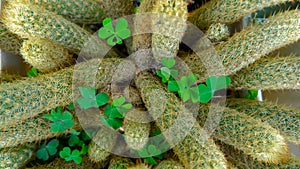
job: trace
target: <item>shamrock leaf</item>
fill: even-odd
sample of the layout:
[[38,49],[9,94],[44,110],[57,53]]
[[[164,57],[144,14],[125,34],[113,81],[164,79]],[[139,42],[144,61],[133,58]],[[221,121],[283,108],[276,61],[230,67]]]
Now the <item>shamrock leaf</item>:
[[154,158],[152,157],[147,157],[146,159],[145,157],[145,161],[149,164],[153,165],[157,165],[158,164]]
[[[130,104],[125,104],[125,97],[121,96],[122,97],[116,98],[114,99],[112,103],[112,107],[117,109],[118,113],[121,114],[121,117],[118,118],[122,118],[124,117],[128,110],[132,108],[132,105]],[[114,116],[113,118],[115,118]]]
[[169,81],[168,84],[168,90],[172,92],[178,92],[179,91],[179,87],[177,81],[173,80],[171,81]]
[[153,156],[161,154],[161,151],[154,145],[149,145],[148,147],[148,151],[151,156]]
[[83,97],[78,98],[77,102],[82,109],[86,109],[94,107],[96,107],[94,108],[98,107],[96,100],[96,89],[94,89],[90,87],[79,87],[80,92],[82,96]]
[[71,135],[71,136],[68,141],[69,146],[73,147],[74,146],[78,144],[80,140],[78,136],[76,135]]
[[73,101],[72,103],[70,103],[67,107],[68,110],[73,111],[75,109]]
[[89,147],[87,145],[83,144],[82,144],[81,148],[82,146],[80,153],[82,155],[86,155],[88,153]]
[[194,74],[190,74],[189,76],[183,76],[178,82],[179,89],[178,92],[179,95],[182,99],[185,102],[191,98],[192,96],[192,101],[195,102],[198,100],[198,96],[199,96],[198,90],[194,87],[191,86],[196,82],[197,78]]
[[37,70],[36,68],[32,67],[31,70],[28,71],[27,74],[28,77],[36,77],[40,75],[40,74]]
[[231,83],[231,79],[227,76],[218,76],[220,77],[214,76],[210,76],[212,77],[209,77],[206,81],[207,86],[213,91],[216,91],[222,89],[226,87]]
[[54,132],[63,132],[68,129],[73,127],[75,123],[74,122],[72,118],[73,118],[72,114],[70,112],[66,111],[63,113],[60,111],[56,112],[53,110],[51,110],[51,114],[45,115],[43,117],[52,121],[53,122],[50,126],[51,131]]
[[171,68],[175,65],[176,62],[175,59],[171,58],[170,59],[164,58],[161,60],[162,63],[165,67],[170,69]]
[[62,151],[60,151],[59,155],[61,156],[59,157],[66,159],[64,160],[69,161],[73,160],[75,163],[80,164],[82,161],[82,157],[80,155],[80,151],[78,150],[73,150],[71,153],[71,149],[68,147],[64,147]]
[[37,158],[42,159],[45,161],[49,159],[49,155],[51,156],[56,154],[58,145],[59,145],[59,141],[57,139],[53,139],[46,145],[47,144],[43,144],[39,150],[37,152]]
[[103,39],[107,39],[107,43],[112,46],[116,45],[117,44],[122,44],[122,40],[127,38],[130,36],[131,32],[127,27],[128,27],[128,23],[126,19],[122,18],[121,18],[116,22],[116,26],[115,29],[114,29],[111,18],[105,18],[103,22],[103,27],[99,29],[98,34],[99,38]]
[[100,107],[106,104],[107,102],[108,104],[109,98],[109,97],[106,93],[102,92],[96,95],[96,101],[98,106]]
[[122,118],[125,117],[121,114],[119,112],[117,108],[118,107],[116,107],[112,105],[107,105],[104,110],[104,114],[108,117],[113,118]]
[[205,85],[204,84],[200,84],[199,86],[198,84],[199,97],[199,101],[202,103],[206,103],[210,101],[213,95],[213,94],[212,90]]
[[106,127],[111,127],[116,130],[116,129],[120,128],[123,124],[121,120],[120,119],[110,118],[105,118],[100,116],[100,120],[102,121],[103,125],[108,126]]

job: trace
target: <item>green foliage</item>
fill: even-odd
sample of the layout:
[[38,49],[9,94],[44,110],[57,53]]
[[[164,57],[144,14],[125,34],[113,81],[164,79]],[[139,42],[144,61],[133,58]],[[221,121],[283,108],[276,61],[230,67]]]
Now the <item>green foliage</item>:
[[[166,154],[166,152],[170,147],[169,145],[162,134],[160,130],[156,130],[154,133],[154,136],[156,136],[151,138],[154,138],[150,140],[149,144],[146,145],[148,146],[145,146],[140,150],[137,151],[138,155],[142,158],[149,164],[156,165],[158,164],[155,158],[162,160]],[[155,146],[158,145],[159,145],[159,147]]]
[[37,158],[40,159],[44,160],[45,161],[49,159],[49,156],[52,156],[56,154],[57,152],[57,148],[59,144],[59,141],[56,139],[52,139],[48,144],[44,143],[36,153],[37,154]]
[[83,97],[78,98],[77,102],[81,108],[85,109],[94,108],[92,107],[96,108],[105,105],[109,100],[109,98],[107,94],[103,92],[100,93],[96,95],[96,89],[94,89],[90,87],[79,87],[80,92],[82,96]]
[[212,76],[208,78],[207,77],[206,84],[208,85],[201,84],[197,85],[196,83],[198,79],[196,75],[194,74],[190,74],[187,76],[182,76],[180,80],[175,80],[175,79],[178,75],[178,70],[171,69],[176,63],[174,59],[173,58],[169,59],[164,58],[163,60],[162,58],[162,64],[166,67],[162,67],[158,72],[157,70],[157,75],[162,78],[162,82],[164,83],[168,82],[168,90],[172,92],[177,92],[182,100],[185,102],[191,99],[194,103],[198,102],[205,103],[209,102],[211,99],[215,91],[220,90],[226,87],[231,83],[231,79],[229,77],[225,76]]
[[169,59],[163,58],[162,60],[162,64],[166,67],[162,67],[158,72],[157,70],[157,75],[162,78],[162,82],[164,83],[174,80],[178,75],[178,70],[171,69],[175,64],[175,60],[173,58]]
[[258,94],[258,90],[248,90],[248,94],[244,97],[247,99],[254,100],[257,98]]
[[121,44],[123,43],[122,39],[123,40],[127,38],[130,37],[131,31],[126,27],[128,27],[128,23],[126,19],[122,18],[119,19],[116,23],[115,29],[112,23],[112,19],[111,18],[107,18],[103,20],[103,27],[99,29],[98,34],[99,38],[103,39],[107,39],[107,43],[112,46],[116,45],[117,44]]
[[66,111],[62,112],[62,108],[60,107],[59,107],[55,110],[51,110],[51,114],[45,114],[43,117],[53,122],[50,126],[50,128],[52,132],[63,132],[73,127],[75,123],[73,119],[73,115],[68,111]]
[[79,150],[75,150],[71,151],[72,150],[68,147],[64,147],[62,151],[60,151],[59,155],[61,155],[59,156],[67,161],[69,161],[73,160],[75,163],[80,164],[82,161],[82,157],[80,156],[81,154]]
[[36,77],[40,75],[40,74],[37,70],[37,69],[33,67],[27,72],[27,76],[30,77]]
[[130,104],[125,104],[125,97],[121,96],[122,97],[116,98],[114,99],[111,104],[107,105],[104,110],[104,113],[106,117],[107,118],[101,117],[100,118],[104,125],[112,127],[115,129],[117,129],[122,126],[122,120],[127,112],[128,112],[128,110],[132,108],[132,105]]

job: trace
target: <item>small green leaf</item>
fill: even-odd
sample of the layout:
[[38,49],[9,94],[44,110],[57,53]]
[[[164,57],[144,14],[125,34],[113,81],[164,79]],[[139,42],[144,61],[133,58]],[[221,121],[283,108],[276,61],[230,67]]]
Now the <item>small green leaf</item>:
[[193,103],[199,102],[199,95],[200,97],[198,87],[194,87],[190,89],[190,95]]
[[113,99],[112,105],[116,107],[120,106],[125,103],[126,100],[125,97],[121,96],[121,97]]
[[84,98],[94,98],[96,93],[96,89],[94,89],[90,87],[79,87],[79,90],[81,94]]
[[71,155],[70,158],[72,160],[76,163],[79,164],[82,162],[82,157],[79,155],[81,155],[79,150],[73,150]]
[[71,103],[67,106],[68,110],[73,111],[75,109],[74,104],[73,102]]
[[162,67],[161,70],[161,74],[168,80],[169,79],[171,75],[170,76],[170,72],[169,68],[165,67]]
[[128,27],[128,23],[126,19],[122,18],[121,18],[116,22],[116,26],[115,31],[118,36],[123,39],[125,39],[129,37],[130,37],[131,31],[126,27]]
[[189,87],[193,85],[196,81],[197,80],[197,76],[193,74],[189,74],[186,79],[186,83],[188,87],[189,85]]
[[64,147],[62,151],[61,150],[59,154],[60,156],[60,157],[65,159],[71,156],[71,149],[68,147]]
[[96,95],[96,101],[98,106],[100,107],[106,104],[107,102],[108,104],[109,98],[109,97],[106,93],[102,92]]
[[72,118],[73,118],[72,114],[70,112],[66,111],[61,115],[61,114],[56,115],[56,118],[60,120],[58,120],[56,121],[50,125],[50,128],[52,132],[63,132],[68,129],[73,127],[75,123],[74,122]]
[[180,97],[182,98],[183,102],[185,102],[189,100],[191,96],[190,95],[190,94],[189,90],[185,89],[184,89],[180,91]]
[[112,19],[110,18],[105,18],[102,22],[103,26],[108,25],[106,24],[112,23]]
[[110,118],[106,119],[109,125],[116,130],[117,129],[121,127],[123,125],[121,120],[119,119],[113,119]]
[[75,135],[71,135],[71,136],[68,141],[69,146],[73,147],[74,146],[78,144],[80,140],[78,136]]
[[139,156],[142,158],[145,158],[149,156],[147,149],[146,150],[144,146],[141,150],[137,151]]
[[200,96],[199,101],[202,103],[206,103],[210,101],[213,95],[213,93],[210,88],[209,88],[205,85],[203,84],[199,84],[201,85],[198,85],[199,94]]
[[111,127],[109,123],[107,122],[107,118],[105,118],[101,116],[100,115],[100,119],[102,123],[102,124],[108,127]]
[[84,141],[86,141],[91,140],[91,139],[85,131],[82,131],[80,134],[80,138]]
[[70,132],[70,134],[75,135],[77,136],[81,134],[81,132],[79,132],[73,129],[71,129]]
[[151,156],[153,156],[161,154],[161,151],[160,150],[155,147],[157,146],[151,145],[148,146],[148,151]]
[[174,81],[169,81],[168,84],[168,90],[172,92],[176,92],[180,89],[179,88],[177,81],[173,80]]
[[173,79],[177,78],[178,74],[178,70],[170,69],[170,74]]
[[31,70],[28,71],[27,74],[28,77],[36,77],[40,75],[40,74],[37,70],[36,68],[32,67]]
[[82,143],[82,147],[80,153],[82,155],[86,155],[88,152],[89,147],[87,145],[83,144]]
[[218,76],[220,77],[214,76],[210,76],[212,77],[209,77],[206,81],[207,86],[213,91],[216,91],[222,89],[226,87],[231,83],[231,79],[229,77],[225,76]]
[[38,159],[43,159],[41,160],[45,161],[49,159],[49,155],[45,147],[45,145],[43,145],[36,153]]
[[104,113],[106,117],[117,118],[115,117],[122,118],[123,118],[123,115],[119,113],[118,109],[114,106],[110,105],[107,105],[104,109]]
[[153,157],[148,157],[144,159],[149,163],[147,164],[156,165],[158,164]]
[[244,97],[247,99],[254,100],[257,98],[258,94],[258,90],[248,90],[248,94]]
[[49,153],[50,156],[51,154],[51,156],[55,154],[56,154],[58,145],[59,145],[59,141],[57,139],[53,139],[47,144],[46,148]]
[[171,68],[175,65],[176,62],[175,59],[171,58],[167,59],[168,58],[163,58],[161,62],[162,62],[163,65],[170,69]]

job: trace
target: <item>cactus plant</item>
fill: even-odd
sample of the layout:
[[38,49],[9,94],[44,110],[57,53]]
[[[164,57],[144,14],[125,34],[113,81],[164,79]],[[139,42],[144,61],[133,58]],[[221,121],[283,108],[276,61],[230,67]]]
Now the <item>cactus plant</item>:
[[[212,106],[210,105],[201,105],[199,112],[199,122],[202,127],[205,123],[206,118],[207,120],[208,112],[211,111],[217,117],[219,113],[223,113],[219,122],[217,126],[212,134],[213,137],[235,147],[237,149],[241,150],[245,153],[260,161],[265,161],[271,163],[279,163],[285,160],[285,156],[289,154],[288,147],[285,142],[284,138],[280,135],[278,131],[274,129],[269,125],[244,114],[238,112],[233,109],[227,108],[222,109],[217,103]],[[213,109],[208,108],[213,107]]]
[[209,39],[214,42],[219,42],[219,41],[228,39],[230,35],[229,29],[227,25],[225,24],[220,23],[217,23],[210,25],[207,31],[206,30],[206,34],[208,38]]
[[[219,152],[218,148],[216,146],[210,138],[206,138],[205,133],[202,131],[200,126],[196,124],[186,133],[184,130],[187,130],[187,123],[193,115],[186,109],[175,95],[167,91],[157,78],[150,74],[140,74],[135,81],[138,88],[141,92],[142,98],[151,116],[157,118],[155,122],[162,132],[162,133],[171,128],[176,128],[174,132],[180,132],[178,133],[171,133],[165,136],[170,145],[174,145],[174,143],[180,136],[182,139],[182,135],[186,135],[182,141],[180,140],[178,144],[173,148],[176,154],[183,165],[188,168],[197,168],[201,167],[208,168],[206,167],[217,168],[226,168],[226,163],[223,154]],[[157,100],[157,98],[164,98],[164,100]],[[173,124],[178,126],[172,126]]]
[[24,41],[22,46],[20,50],[22,55],[26,62],[27,62],[39,70],[40,72],[45,73],[55,71],[68,66],[76,62],[75,61],[72,57],[72,54],[66,49],[62,46],[55,43],[50,40],[40,38],[32,37],[25,41]]
[[26,162],[28,162],[31,158],[33,154],[34,149],[34,145],[29,144],[25,144],[25,145],[15,147],[5,148],[1,148],[0,151],[0,166],[1,168],[10,169],[17,169],[25,166]]
[[[95,59],[75,65],[75,69],[76,77],[73,79],[74,67],[70,67],[56,72],[40,76],[36,78],[28,78],[24,80],[13,83],[5,83],[0,85],[0,99],[2,104],[0,110],[1,118],[0,122],[1,126],[9,125],[21,120],[33,117],[43,112],[48,111],[59,106],[64,106],[69,104],[72,99],[72,82],[78,84],[87,85],[95,84],[94,88],[100,89],[106,87],[110,81],[114,71],[121,68],[117,66],[121,61],[121,59],[111,58],[107,59]],[[94,83],[94,79],[99,79],[98,83]],[[91,71],[96,76],[91,76]],[[101,62],[101,67],[98,66]]]
[[113,157],[110,161],[110,163],[108,169],[126,169],[130,166],[134,165],[134,164],[129,158],[119,157]]
[[220,1],[216,0],[212,0],[199,8],[192,12],[191,16],[189,17],[189,21],[195,25],[202,29],[208,28],[211,24],[216,23],[220,23],[231,24],[238,21],[243,17],[248,15],[256,11],[264,8],[269,6],[278,4],[288,1],[286,0],[270,0],[272,1],[258,0],[250,1],[246,0],[242,0],[238,1],[234,0]]
[[264,58],[256,62],[248,67],[241,70],[232,76],[233,82],[231,88],[240,89],[262,89],[266,90],[291,89],[300,89],[300,81],[298,77],[300,76],[300,58],[298,57],[288,56],[290,57],[282,57]]
[[245,99],[236,99],[232,98],[227,100],[227,106],[236,110],[240,112],[248,115],[254,118],[262,120],[264,122],[266,122],[274,128],[278,130],[283,135],[285,139],[296,144],[300,144],[300,117],[300,113],[297,109],[265,101],[263,102]]
[[159,163],[158,166],[155,167],[155,169],[184,169],[184,168],[179,162],[172,159],[166,159],[168,160],[164,160]]
[[150,121],[150,120],[146,111],[142,111],[137,109],[133,109],[128,112],[127,112],[123,127],[124,129],[125,140],[129,147],[136,150],[140,150],[141,149],[147,144],[149,136],[150,130],[150,123],[147,122]]

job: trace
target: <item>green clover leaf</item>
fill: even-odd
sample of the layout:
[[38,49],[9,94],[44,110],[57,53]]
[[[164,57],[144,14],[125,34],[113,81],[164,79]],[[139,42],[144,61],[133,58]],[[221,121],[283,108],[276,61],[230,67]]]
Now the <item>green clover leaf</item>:
[[226,87],[231,83],[231,79],[227,76],[212,76],[208,78],[207,77],[206,83],[207,85],[212,91],[216,91],[222,89]]
[[197,81],[197,77],[193,74],[191,74],[187,76],[182,76],[182,78],[177,82],[178,84],[179,89],[178,92],[179,95],[182,99],[185,102],[189,100],[191,97],[193,102],[197,102],[199,97],[199,93],[197,89],[198,88],[192,87],[195,83]]
[[108,104],[109,98],[109,97],[106,93],[102,92],[96,95],[96,101],[98,106],[100,107],[106,104],[107,102]]
[[71,149],[68,147],[64,147],[62,151],[60,151],[59,155],[61,156],[59,157],[66,159],[64,160],[69,161],[73,160],[75,163],[80,164],[82,161],[82,157],[79,155],[81,155],[79,150],[73,150],[71,153]]
[[114,29],[111,18],[105,18],[103,22],[103,27],[99,29],[98,34],[99,38],[103,39],[107,39],[107,43],[112,46],[113,46],[117,44],[122,44],[123,42],[121,41],[127,38],[130,37],[131,32],[128,28],[128,23],[126,19],[122,18],[121,18],[116,22],[116,26],[115,29]]
[[79,142],[80,140],[78,136],[76,135],[71,135],[71,136],[68,141],[69,146],[74,147],[72,146],[76,146]]
[[82,155],[86,155],[88,152],[89,148],[90,147],[84,144],[82,144],[81,148],[82,146],[80,153]]
[[49,159],[49,156],[52,156],[56,154],[58,145],[59,145],[59,141],[56,139],[52,139],[46,146],[45,142],[37,152],[37,158],[39,159],[43,159],[45,161]]
[[100,117],[101,122],[102,120],[103,125],[108,126],[106,127],[111,127],[116,130],[117,129],[121,127],[123,125],[122,120],[113,118],[105,118],[101,116]]
[[170,69],[171,68],[175,65],[176,62],[175,59],[171,58],[170,59],[166,58],[163,58],[161,61],[162,63],[165,67]]
[[56,112],[53,110],[51,110],[51,114],[47,114],[43,116],[44,118],[48,119],[53,122],[55,122],[50,125],[50,130],[53,132],[63,132],[68,129],[73,127],[75,123],[74,122],[72,118],[73,118],[72,114],[66,110],[63,114],[60,110]]
[[96,108],[105,105],[109,100],[109,98],[107,94],[103,92],[100,93],[96,95],[96,89],[94,89],[90,87],[79,87],[80,92],[82,96],[83,97],[78,98],[77,102],[82,109]]
[[200,84],[199,86],[198,84],[199,97],[199,101],[202,103],[208,103],[211,99],[213,95],[213,91],[205,85],[204,84]]

